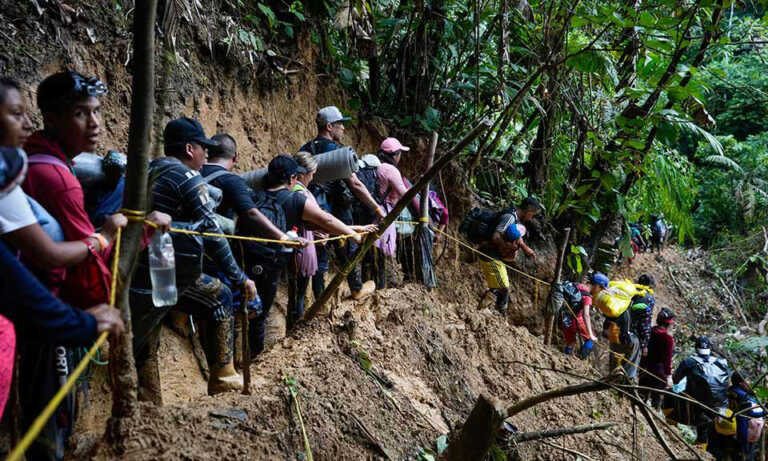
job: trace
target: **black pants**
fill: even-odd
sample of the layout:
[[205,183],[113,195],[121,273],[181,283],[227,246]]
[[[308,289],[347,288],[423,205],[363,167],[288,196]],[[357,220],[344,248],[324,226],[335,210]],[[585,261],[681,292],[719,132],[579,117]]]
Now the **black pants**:
[[397,259],[401,266],[405,281],[417,280],[415,269],[416,265],[414,234],[408,235],[398,235],[397,252]]
[[[154,307],[151,289],[130,288],[130,301],[134,339],[133,344],[136,365],[139,370],[152,352],[148,346],[152,337],[159,334],[161,323],[166,316],[173,308],[204,321],[212,322],[207,330],[209,337],[207,341],[206,357],[210,366],[215,367],[225,366],[231,361],[233,352],[234,312],[231,291],[227,285],[207,274],[201,274],[199,281],[192,286],[184,287],[179,296],[179,300],[177,306]],[[230,333],[224,350],[219,350],[220,345],[214,334],[228,327]]]
[[255,259],[247,261],[246,272],[250,278],[254,281],[262,302],[261,312],[253,319],[249,323],[249,347],[252,357],[261,353],[264,349],[264,345],[266,329],[266,322],[270,311],[275,299],[278,287],[280,276],[284,269],[285,265],[281,260],[276,265],[274,261],[268,262],[264,260]]
[[[358,246],[355,242],[348,240],[345,245],[337,241],[330,242],[324,246],[320,245],[316,246],[318,269],[312,280],[312,286],[315,297],[319,298],[325,288],[325,274],[329,271],[330,262],[329,254],[332,251],[339,266],[346,265],[348,261],[352,260],[357,252]],[[360,291],[362,284],[359,265],[356,265],[350,272],[347,277],[347,281],[352,292]]]

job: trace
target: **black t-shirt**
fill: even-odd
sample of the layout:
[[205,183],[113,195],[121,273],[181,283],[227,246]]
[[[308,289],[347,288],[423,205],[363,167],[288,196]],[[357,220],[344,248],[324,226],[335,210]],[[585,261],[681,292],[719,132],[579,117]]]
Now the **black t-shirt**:
[[294,227],[299,228],[303,222],[302,217],[306,201],[306,197],[303,193],[290,191],[286,189],[281,189],[274,191],[267,191],[277,202],[282,201],[282,206],[285,213],[287,231]]
[[[235,215],[241,216],[249,210],[256,207],[251,197],[251,191],[243,178],[235,173],[221,175],[209,183],[217,187],[222,190],[222,201],[217,209],[217,213],[228,218],[233,219]],[[202,176],[206,177],[218,171],[226,171],[223,166],[212,164],[205,164],[201,171]]]

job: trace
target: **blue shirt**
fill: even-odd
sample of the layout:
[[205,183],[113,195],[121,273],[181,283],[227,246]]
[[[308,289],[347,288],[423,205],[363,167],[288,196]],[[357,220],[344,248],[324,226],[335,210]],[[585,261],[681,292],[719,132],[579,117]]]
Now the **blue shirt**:
[[0,305],[0,313],[10,319],[20,333],[19,337],[36,341],[61,344],[67,346],[88,346],[95,338],[98,331],[95,318],[81,310],[74,309],[57,298],[33,276],[31,272],[15,257],[4,243],[0,242],[0,291],[3,301]]

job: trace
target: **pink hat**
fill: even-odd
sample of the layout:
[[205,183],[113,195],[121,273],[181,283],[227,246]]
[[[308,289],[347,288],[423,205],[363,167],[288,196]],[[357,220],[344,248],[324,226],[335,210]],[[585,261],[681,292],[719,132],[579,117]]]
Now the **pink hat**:
[[411,147],[403,146],[395,137],[389,137],[382,141],[380,148],[381,150],[387,153],[393,153],[399,151],[409,151]]

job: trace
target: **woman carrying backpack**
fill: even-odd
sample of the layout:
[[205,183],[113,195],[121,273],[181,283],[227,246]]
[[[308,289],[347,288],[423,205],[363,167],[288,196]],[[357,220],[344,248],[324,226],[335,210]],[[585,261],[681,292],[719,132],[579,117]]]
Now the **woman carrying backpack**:
[[579,353],[580,359],[585,359],[594,347],[597,337],[594,335],[591,322],[590,308],[592,304],[592,299],[589,288],[583,284],[578,284],[571,282],[564,282],[562,288],[564,301],[560,311],[560,327],[563,334],[566,346],[564,351],[566,355],[572,354],[576,341],[576,333],[580,335],[583,341]]

